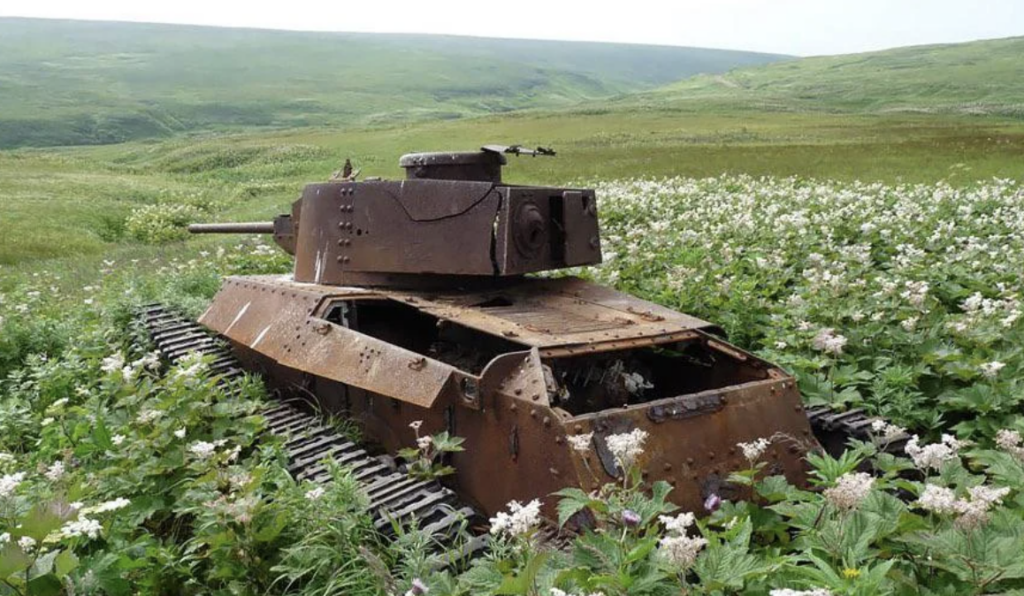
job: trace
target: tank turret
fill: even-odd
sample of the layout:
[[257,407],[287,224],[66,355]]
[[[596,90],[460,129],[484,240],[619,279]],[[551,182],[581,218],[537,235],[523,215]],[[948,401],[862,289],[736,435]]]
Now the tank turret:
[[335,181],[307,185],[290,214],[277,217],[274,222],[234,224],[198,224],[189,227],[193,233],[272,233],[276,242],[295,257],[294,280],[327,285],[419,286],[514,277],[529,273],[601,263],[601,254],[596,199],[592,189],[513,185],[502,183],[501,169],[507,162],[506,155],[554,155],[553,151],[543,148],[527,150],[517,146],[486,146],[475,152],[412,153],[401,157],[399,164],[407,172],[404,180]]

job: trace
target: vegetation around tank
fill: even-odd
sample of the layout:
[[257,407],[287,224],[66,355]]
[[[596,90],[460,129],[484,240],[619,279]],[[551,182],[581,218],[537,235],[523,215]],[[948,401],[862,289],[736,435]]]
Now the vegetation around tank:
[[[640,97],[567,109],[362,130],[253,131],[85,148],[23,149],[0,152],[0,204],[4,233],[0,242],[0,594],[518,594],[562,596],[637,594],[1010,594],[1024,590],[1024,451],[1021,265],[1024,261],[1024,139],[1018,113],[934,108],[1012,96],[1012,89],[929,96],[929,113],[892,113],[893,101],[849,99],[841,79],[825,88],[857,105],[836,106],[827,98],[784,114],[698,97],[722,81],[704,78]],[[561,518],[585,511],[595,526],[559,552],[537,546],[537,505],[514,503],[492,520],[496,548],[466,570],[437,570],[425,538],[411,531],[388,543],[374,533],[356,484],[342,468],[327,487],[297,483],[286,474],[284,452],[257,411],[268,399],[258,383],[242,382],[241,398],[224,399],[198,360],[158,373],[132,322],[132,307],[157,300],[199,315],[227,274],[285,273],[288,257],[270,244],[226,238],[181,239],[179,225],[193,221],[268,219],[295,198],[303,182],[325,179],[349,157],[365,176],[394,175],[399,153],[438,148],[437,139],[468,149],[496,139],[555,146],[561,155],[552,161],[511,159],[507,180],[550,184],[594,183],[599,195],[607,264],[579,273],[722,325],[737,344],[796,373],[807,402],[866,409],[891,421],[873,428],[874,441],[856,446],[839,458],[813,457],[813,486],[801,490],[772,474],[762,455],[771,437],[736,446],[749,460],[730,480],[744,488],[741,498],[709,497],[700,511],[677,511],[664,503],[668,485],[643,482],[644,437],[633,433],[612,440],[627,479],[590,494],[570,490],[559,495]],[[820,69],[810,63],[735,74],[754,86]],[[430,444],[458,448],[458,437],[423,437],[422,473],[446,473]],[[919,437],[897,456],[878,452],[897,428],[913,428]],[[982,51],[964,46],[972,61],[991,55],[993,71],[1008,72],[1002,45]],[[913,64],[912,54],[881,57]],[[875,71],[845,71],[863,81]]]

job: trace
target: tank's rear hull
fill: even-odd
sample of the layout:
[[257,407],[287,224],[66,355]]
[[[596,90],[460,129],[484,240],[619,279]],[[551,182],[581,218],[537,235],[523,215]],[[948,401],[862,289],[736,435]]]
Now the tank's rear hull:
[[[732,497],[727,475],[748,465],[735,444],[763,437],[776,437],[765,456],[770,471],[802,483],[806,450],[816,447],[793,380],[781,370],[708,334],[707,323],[578,279],[526,280],[481,292],[418,293],[300,284],[281,277],[230,278],[200,321],[232,342],[241,358],[282,391],[313,398],[324,411],[359,420],[368,438],[392,452],[416,444],[410,422],[424,420],[421,434],[446,430],[465,439],[465,452],[454,456],[455,486],[464,497],[491,515],[513,500],[543,499],[547,513],[554,512],[550,493],[571,485],[590,489],[616,478],[619,473],[604,440],[606,436],[641,428],[650,434],[640,464],[648,481],[665,480],[676,486],[669,498],[685,509],[697,510],[710,493]],[[594,432],[589,452],[573,451],[566,437]]]

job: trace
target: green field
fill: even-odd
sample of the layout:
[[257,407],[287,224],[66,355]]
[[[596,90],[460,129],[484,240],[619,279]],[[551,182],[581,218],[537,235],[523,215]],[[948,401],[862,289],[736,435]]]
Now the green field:
[[965,116],[773,114],[664,111],[524,114],[368,130],[307,129],[56,150],[23,150],[0,153],[0,200],[7,234],[0,238],[0,265],[32,268],[40,258],[78,258],[133,247],[124,229],[125,218],[142,205],[179,202],[194,194],[210,205],[205,219],[266,218],[284,211],[306,182],[324,180],[348,157],[366,175],[401,176],[396,160],[405,151],[470,149],[489,142],[519,142],[554,146],[560,153],[556,158],[513,158],[506,174],[511,181],[557,184],[606,178],[677,175],[710,176],[722,173],[917,182],[945,179],[960,184],[995,176],[1024,178],[1024,125],[1012,119],[991,117],[980,119]]
[[332,125],[363,126],[409,121],[442,120],[535,107],[558,107],[663,85],[694,74],[724,72],[737,66],[761,64],[786,58],[776,55],[704,49],[594,43],[572,43],[437,36],[290,32],[163,25],[11,19],[0,19],[0,147],[94,144],[172,135],[183,131]]

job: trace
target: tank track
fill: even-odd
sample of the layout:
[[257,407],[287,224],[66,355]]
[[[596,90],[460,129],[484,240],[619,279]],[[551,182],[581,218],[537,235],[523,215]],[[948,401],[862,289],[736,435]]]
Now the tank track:
[[[483,552],[487,547],[486,521],[472,508],[462,504],[454,492],[434,481],[424,481],[395,470],[384,461],[373,456],[323,421],[321,417],[306,410],[301,400],[287,400],[270,405],[262,412],[270,432],[281,438],[288,457],[288,471],[297,480],[323,484],[331,481],[328,459],[347,467],[361,486],[369,502],[368,508],[376,530],[385,536],[394,536],[399,526],[406,527],[414,520],[421,531],[430,537],[441,552],[441,566],[458,566]],[[223,386],[247,373],[224,342],[199,324],[159,304],[151,304],[142,308],[138,318],[157,351],[165,361],[173,365],[188,355],[196,353],[211,357],[209,371]]]
[[[840,412],[828,406],[816,406],[807,409],[806,413],[814,435],[822,446],[830,455],[837,456],[841,454],[850,439],[868,442],[873,442],[872,425],[881,418],[867,415],[863,410],[856,408]],[[881,451],[895,455],[903,455],[905,447],[911,436],[905,432],[891,438],[879,447]]]

